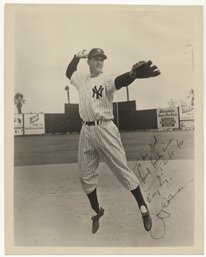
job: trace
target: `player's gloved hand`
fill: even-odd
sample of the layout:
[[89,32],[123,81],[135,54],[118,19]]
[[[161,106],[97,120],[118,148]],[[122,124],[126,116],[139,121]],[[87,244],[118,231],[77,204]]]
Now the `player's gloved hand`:
[[74,55],[78,58],[87,58],[89,53],[89,51],[85,49],[84,49],[80,51],[76,54]]
[[159,70],[156,65],[152,65],[152,62],[150,61],[141,61],[135,64],[134,64],[130,72],[130,76],[133,78],[140,78],[138,79],[145,78],[154,77],[159,75],[161,74]]

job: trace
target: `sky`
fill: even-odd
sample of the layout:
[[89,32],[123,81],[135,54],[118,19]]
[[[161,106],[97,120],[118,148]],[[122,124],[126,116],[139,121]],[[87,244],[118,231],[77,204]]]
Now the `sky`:
[[[67,101],[65,86],[70,86],[70,103],[78,103],[78,92],[69,82],[65,74],[67,66],[74,55],[80,50],[98,47],[103,49],[108,57],[104,65],[104,74],[119,74],[129,71],[133,64],[141,60],[151,60],[161,70],[161,75],[154,78],[135,80],[129,87],[130,100],[136,100],[136,110],[168,107],[168,101],[172,98],[178,102],[186,99],[191,88],[194,88],[194,57],[196,53],[198,39],[195,33],[195,19],[193,15],[192,8],[186,9],[179,7],[175,9],[171,7],[159,9],[151,7],[144,9],[133,6],[111,7],[95,9],[91,7],[72,7],[67,5],[52,7],[38,7],[31,6],[24,10],[19,9],[15,15],[15,24],[14,28],[15,38],[15,92],[23,93],[26,103],[21,110],[25,112],[64,113],[64,105]],[[122,88],[115,93],[114,101],[126,101],[126,89]],[[81,59],[78,69],[89,72],[87,62]]]

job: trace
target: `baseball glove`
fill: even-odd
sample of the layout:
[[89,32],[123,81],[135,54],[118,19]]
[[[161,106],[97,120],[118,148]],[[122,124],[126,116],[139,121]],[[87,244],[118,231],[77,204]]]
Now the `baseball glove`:
[[133,78],[140,78],[138,79],[145,78],[154,77],[159,75],[161,74],[159,70],[156,65],[152,65],[152,61],[141,61],[135,64],[134,64],[130,72],[130,76]]

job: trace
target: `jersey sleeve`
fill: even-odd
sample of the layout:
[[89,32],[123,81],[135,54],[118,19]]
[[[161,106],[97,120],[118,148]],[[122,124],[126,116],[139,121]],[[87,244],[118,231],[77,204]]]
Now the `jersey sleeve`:
[[77,71],[75,71],[72,75],[70,81],[70,83],[76,87],[77,89],[78,91],[83,81],[83,79],[84,75],[81,73]]
[[106,90],[109,94],[114,94],[116,90],[115,83],[114,84],[115,78],[118,76],[116,75],[112,74],[114,75],[110,75],[105,78],[105,82]]

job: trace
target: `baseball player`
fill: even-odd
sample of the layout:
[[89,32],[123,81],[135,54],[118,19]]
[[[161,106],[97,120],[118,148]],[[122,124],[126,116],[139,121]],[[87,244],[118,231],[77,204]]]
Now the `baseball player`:
[[[142,216],[145,230],[150,232],[152,225],[152,220],[147,205],[144,200],[139,186],[140,182],[132,170],[128,167],[125,152],[121,140],[119,131],[113,121],[113,97],[116,90],[129,85],[136,79],[147,78],[157,76],[161,73],[151,61],[141,61],[135,64],[130,71],[118,76],[106,76],[102,73],[104,62],[107,57],[102,49],[98,48],[94,48],[90,51],[83,50],[75,54],[66,71],[66,75],[72,84],[77,88],[79,95],[79,111],[83,124],[80,133],[78,155],[78,166],[80,179],[82,187],[90,202],[91,208],[95,211],[96,215],[92,216],[92,233],[96,233],[99,227],[99,220],[104,214],[104,210],[99,204],[97,195],[98,173],[98,167],[101,156],[105,162],[123,186],[128,189],[132,193],[136,200]],[[87,59],[87,63],[89,67],[89,73],[85,74],[77,71],[78,62],[83,58]]]

